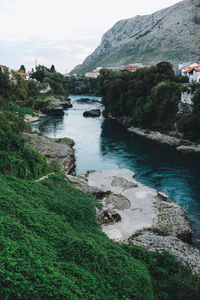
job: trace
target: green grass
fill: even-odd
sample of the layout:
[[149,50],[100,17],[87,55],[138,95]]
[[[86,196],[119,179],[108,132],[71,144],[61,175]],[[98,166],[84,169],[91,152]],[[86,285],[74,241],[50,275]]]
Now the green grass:
[[[97,223],[95,207],[99,207],[96,199],[74,188],[72,184],[68,182],[63,174],[58,172],[43,181],[37,182],[33,179],[53,170],[47,164],[45,158],[25,146],[21,134],[26,127],[23,118],[23,114],[16,111],[5,111],[1,113],[0,126],[0,261],[0,299],[111,299],[160,300],[168,299],[179,300],[199,299],[200,291],[199,281],[172,256],[167,253],[163,255],[156,253],[151,253],[136,246],[119,244],[112,241],[102,232]],[[67,144],[72,140],[66,140]]]
[[112,242],[97,226],[95,209],[96,201],[92,196],[87,195],[76,189],[69,183],[61,173],[58,173],[41,182],[28,181],[9,176],[0,175],[0,299],[144,299],[148,300],[155,299],[189,299],[188,295],[197,296],[198,288],[194,279],[190,273],[177,263],[175,259],[169,255],[154,254],[133,246],[125,246]]

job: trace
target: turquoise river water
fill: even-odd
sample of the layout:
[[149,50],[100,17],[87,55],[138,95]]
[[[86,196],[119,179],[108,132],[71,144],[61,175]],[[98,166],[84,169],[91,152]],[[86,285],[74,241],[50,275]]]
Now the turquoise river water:
[[[88,170],[99,170],[125,168],[130,169],[136,173],[136,179],[144,184],[151,186],[158,190],[168,194],[171,199],[179,203],[185,210],[194,230],[193,241],[196,246],[200,249],[200,159],[194,158],[177,153],[174,149],[155,144],[154,142],[146,140],[129,132],[114,120],[106,119],[102,116],[98,118],[87,118],[83,117],[83,112],[87,110],[99,108],[103,111],[103,106],[101,103],[101,98],[84,96],[70,96],[74,108],[66,110],[64,116],[53,117],[47,116],[43,117],[33,125],[33,129],[37,130],[50,137],[70,137],[75,141],[76,161],[76,174],[84,173]],[[89,98],[90,100],[80,100],[80,98]]]

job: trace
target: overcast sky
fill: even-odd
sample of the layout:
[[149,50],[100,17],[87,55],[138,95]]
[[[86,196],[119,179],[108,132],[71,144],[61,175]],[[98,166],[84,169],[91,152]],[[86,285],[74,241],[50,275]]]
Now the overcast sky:
[[151,13],[158,10],[173,5],[181,0],[142,0],[138,1],[130,0],[0,0],[0,63],[14,69],[18,69],[22,63],[29,70],[34,66],[36,57],[39,64],[43,64],[47,66],[54,64],[57,70],[63,73],[68,72],[74,67],[82,62],[99,44],[103,34],[115,24],[118,20]]

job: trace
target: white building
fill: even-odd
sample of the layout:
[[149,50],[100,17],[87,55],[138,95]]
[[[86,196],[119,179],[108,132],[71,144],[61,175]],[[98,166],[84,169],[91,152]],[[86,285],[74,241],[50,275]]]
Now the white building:
[[189,77],[189,81],[190,83],[195,82],[200,83],[200,65],[197,64],[196,66],[191,66],[193,67],[188,68],[184,71],[184,75],[187,75]]

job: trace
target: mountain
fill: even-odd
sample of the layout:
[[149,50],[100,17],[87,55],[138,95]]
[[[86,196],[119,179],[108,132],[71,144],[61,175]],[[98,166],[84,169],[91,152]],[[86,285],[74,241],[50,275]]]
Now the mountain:
[[82,64],[75,67],[72,73],[80,73],[90,71],[99,66],[104,67],[120,67],[121,65],[139,62],[150,64],[154,64],[160,61],[166,60],[174,64],[183,62],[196,61],[200,61],[200,0],[184,0],[170,7],[161,10],[149,15],[139,16],[119,21],[109,30],[103,36],[100,44],[93,53],[86,58]]

